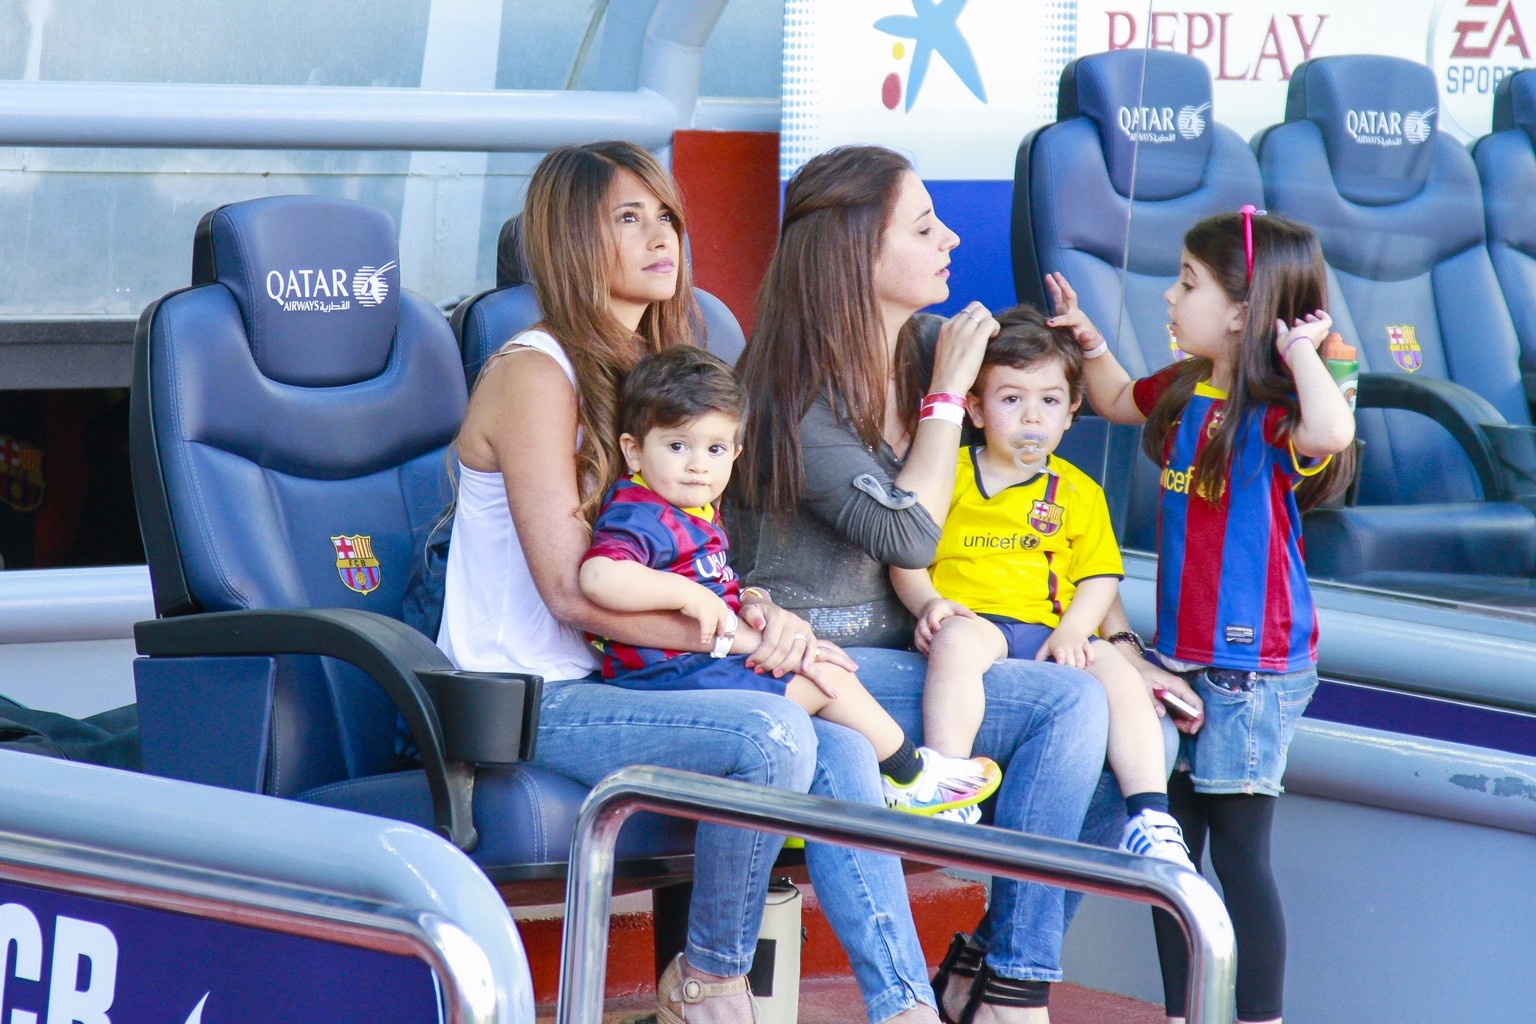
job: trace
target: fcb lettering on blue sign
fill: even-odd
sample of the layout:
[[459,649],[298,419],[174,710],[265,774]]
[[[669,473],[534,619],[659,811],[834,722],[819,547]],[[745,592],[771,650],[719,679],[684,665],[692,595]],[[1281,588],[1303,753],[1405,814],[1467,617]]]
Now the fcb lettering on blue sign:
[[0,1021],[70,1021],[88,1024],[218,1024],[264,1020],[294,1024],[387,1023],[418,1024],[442,1020],[437,983],[429,964],[413,957],[0,881],[0,950],[15,951],[0,966]]

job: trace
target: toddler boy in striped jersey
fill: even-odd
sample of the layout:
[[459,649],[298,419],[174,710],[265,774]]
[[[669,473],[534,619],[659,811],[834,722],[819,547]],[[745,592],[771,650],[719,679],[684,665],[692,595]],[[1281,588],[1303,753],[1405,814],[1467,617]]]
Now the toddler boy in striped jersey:
[[[783,694],[810,713],[858,731],[870,740],[879,761],[888,805],[918,814],[955,812],[968,821],[980,818],[974,807],[997,789],[1002,772],[990,758],[951,758],[915,745],[850,671],[826,661],[805,672],[777,675],[755,671],[733,647],[754,648],[735,635],[742,606],[738,577],[727,560],[729,544],[716,507],[738,454],[744,395],[732,369],[716,357],[694,346],[677,346],[642,359],[626,377],[619,413],[620,449],[631,473],[608,490],[578,577],[583,594],[596,604],[614,611],[678,611],[699,622],[701,643],[714,645],[710,654],[671,650],[591,637],[603,656],[603,677],[614,685],[647,690],[746,689]],[[797,634],[794,641],[816,648],[816,638]],[[767,594],[755,591],[755,603],[764,603]]]
[[915,643],[929,658],[924,694],[924,742],[948,756],[968,756],[986,708],[981,676],[1000,658],[1049,658],[1090,672],[1104,687],[1110,704],[1109,761],[1126,799],[1129,820],[1121,843],[1124,848],[1190,865],[1181,830],[1168,811],[1162,732],[1147,684],[1114,646],[1093,635],[1116,599],[1123,569],[1102,489],[1087,475],[1053,454],[1082,400],[1082,353],[1068,330],[1046,327],[1043,316],[1028,305],[996,314],[1002,330],[991,341],[965,406],[973,423],[984,432],[985,444],[961,450],[953,496],[933,566],[927,570],[891,569],[895,589],[917,620]]

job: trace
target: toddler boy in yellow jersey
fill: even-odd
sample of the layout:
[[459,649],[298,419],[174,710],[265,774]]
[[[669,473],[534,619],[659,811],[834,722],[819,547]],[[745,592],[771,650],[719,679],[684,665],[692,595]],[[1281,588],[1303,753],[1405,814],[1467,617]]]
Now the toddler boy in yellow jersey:
[[1047,658],[1088,671],[1105,687],[1110,709],[1109,763],[1126,798],[1129,821],[1121,841],[1124,848],[1190,865],[1181,830],[1167,811],[1166,770],[1161,729],[1147,685],[1114,646],[1093,635],[1116,600],[1123,568],[1102,489],[1087,475],[1053,454],[1082,400],[1082,351],[1068,330],[1047,327],[1041,314],[1026,305],[996,315],[1002,329],[992,340],[966,404],[971,421],[984,432],[985,444],[961,451],[952,499],[933,567],[927,570],[892,569],[894,589],[917,619],[914,644],[929,657],[924,694],[924,743],[949,756],[968,756],[986,708],[981,675],[999,658]]

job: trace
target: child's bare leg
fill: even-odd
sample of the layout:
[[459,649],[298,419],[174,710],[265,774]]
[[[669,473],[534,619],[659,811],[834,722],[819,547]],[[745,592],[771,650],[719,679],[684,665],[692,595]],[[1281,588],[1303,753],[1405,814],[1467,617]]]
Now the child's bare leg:
[[1167,775],[1162,730],[1145,683],[1140,675],[1109,643],[1095,643],[1092,648],[1094,660],[1088,670],[1101,684],[1106,692],[1109,713],[1108,762],[1125,796],[1148,792],[1167,793]]
[[837,697],[831,699],[814,683],[800,674],[791,677],[786,688],[786,696],[814,715],[855,730],[869,739],[878,760],[884,760],[902,747],[905,737],[902,729],[852,673],[835,665],[820,664],[814,670],[820,678],[837,692]]
[[1006,640],[997,626],[987,620],[956,615],[942,621],[930,646],[923,701],[925,745],[947,756],[968,758],[986,710],[982,677],[991,664],[1007,655]]

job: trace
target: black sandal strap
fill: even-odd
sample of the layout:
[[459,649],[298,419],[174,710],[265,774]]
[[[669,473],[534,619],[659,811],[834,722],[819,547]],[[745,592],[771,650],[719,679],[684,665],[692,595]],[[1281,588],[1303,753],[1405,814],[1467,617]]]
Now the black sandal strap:
[[972,944],[970,935],[958,932],[953,935],[949,948],[934,975],[931,983],[938,1006],[938,1013],[942,1024],[959,1024],[948,1016],[943,1007],[943,995],[951,976],[963,979],[974,979],[982,967],[984,955],[983,950]]
[[1043,981],[1010,979],[997,975],[989,965],[983,964],[972,986],[971,993],[957,1024],[972,1024],[980,1006],[987,1005],[1023,1008],[1043,1008],[1049,1005],[1050,983]]

